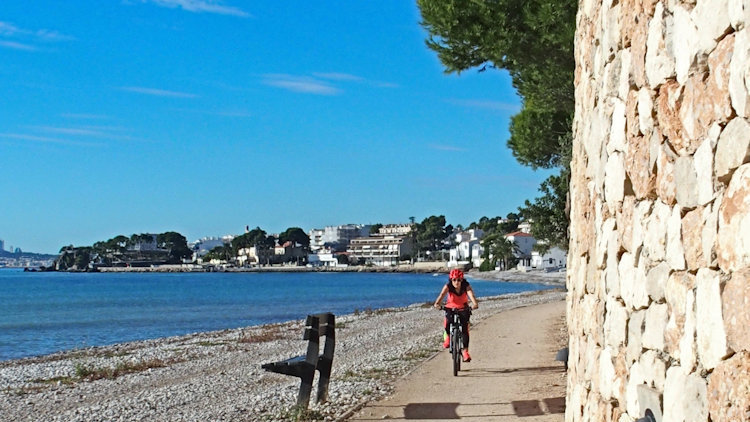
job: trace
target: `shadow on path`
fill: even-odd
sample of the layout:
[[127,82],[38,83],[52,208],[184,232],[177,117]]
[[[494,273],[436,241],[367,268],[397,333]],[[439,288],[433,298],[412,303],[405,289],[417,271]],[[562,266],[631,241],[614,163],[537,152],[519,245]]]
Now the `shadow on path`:
[[[403,406],[403,417],[388,417],[389,420],[450,420],[473,419],[487,417],[510,416],[514,415],[519,417],[538,416],[548,414],[565,414],[565,397],[554,397],[540,400],[522,400],[509,402],[487,403],[457,403],[453,402],[439,403],[432,402],[426,403],[409,403]],[[514,412],[510,414],[475,414],[469,410],[462,416],[458,414],[457,409],[460,405],[463,408],[495,406],[505,406],[510,405]],[[392,406],[374,405],[373,408],[401,408],[401,406]],[[371,420],[369,419],[356,419],[360,420]]]

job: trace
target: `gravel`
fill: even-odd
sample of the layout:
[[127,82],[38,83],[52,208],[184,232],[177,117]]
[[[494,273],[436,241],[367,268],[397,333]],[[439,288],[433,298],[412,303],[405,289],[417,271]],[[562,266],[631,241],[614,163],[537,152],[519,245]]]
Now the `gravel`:
[[[294,413],[300,379],[263,371],[260,364],[282,360],[305,352],[307,343],[302,338],[304,320],[230,330],[203,333],[68,351],[40,357],[0,362],[0,421],[277,421],[308,420],[331,421],[344,420],[349,412],[363,403],[384,397],[391,392],[395,381],[438,352],[442,337],[442,314],[427,304],[417,304],[407,307],[363,312],[336,317],[336,345],[328,401],[322,404],[316,403],[317,377],[308,411],[303,414]],[[476,322],[503,310],[564,299],[565,295],[561,288],[542,292],[508,295],[482,299],[480,309],[474,312],[471,320]]]

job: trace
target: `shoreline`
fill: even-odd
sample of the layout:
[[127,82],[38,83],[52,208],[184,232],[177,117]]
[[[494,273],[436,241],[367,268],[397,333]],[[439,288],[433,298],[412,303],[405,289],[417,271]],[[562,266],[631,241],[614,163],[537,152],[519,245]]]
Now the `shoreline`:
[[[126,343],[56,353],[51,355],[0,362],[0,412],[15,420],[181,420],[244,420],[257,418],[282,421],[295,402],[299,381],[295,378],[261,371],[260,364],[286,359],[304,349],[307,343],[302,340],[303,320]],[[390,391],[394,381],[438,352],[441,314],[421,303],[402,308],[391,308],[337,316],[337,342],[328,403],[320,405],[311,402],[311,410],[323,416],[320,420],[337,420],[356,402],[379,399]],[[565,294],[560,288],[542,291],[484,298],[471,320],[476,322],[507,309],[564,299]],[[81,369],[139,367],[138,363],[149,363],[148,367],[108,379],[87,380],[81,376]]]

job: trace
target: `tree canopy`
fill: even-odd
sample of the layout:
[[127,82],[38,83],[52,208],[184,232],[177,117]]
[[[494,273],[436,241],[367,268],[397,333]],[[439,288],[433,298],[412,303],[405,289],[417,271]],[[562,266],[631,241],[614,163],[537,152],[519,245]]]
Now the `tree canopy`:
[[310,243],[310,238],[301,228],[297,227],[291,227],[278,235],[278,242],[283,245],[286,241],[290,241],[301,245],[305,247],[309,247]]
[[446,226],[446,220],[444,215],[436,216],[433,215],[424,219],[421,223],[416,223],[412,225],[412,229],[416,242],[418,252],[427,251],[434,252],[443,249],[443,243],[453,231],[453,226],[449,225]]
[[236,256],[240,249],[255,247],[255,246],[269,248],[273,247],[275,243],[273,236],[268,236],[265,231],[258,227],[248,232],[234,238],[231,243],[231,248]]
[[567,216],[562,208],[553,208],[565,203],[572,135],[572,122],[574,111],[574,42],[577,6],[577,0],[416,0],[422,14],[422,25],[428,32],[427,46],[436,52],[447,73],[458,73],[473,68],[483,71],[490,68],[507,70],[523,103],[521,111],[511,118],[508,146],[519,163],[534,168],[559,168],[560,176],[552,176],[544,182],[541,189],[544,195],[521,210],[525,218],[537,222],[549,218],[562,219],[554,221],[555,233],[565,232],[563,237],[543,238],[547,233],[536,231],[540,224],[532,225],[532,232],[536,237],[567,248]]

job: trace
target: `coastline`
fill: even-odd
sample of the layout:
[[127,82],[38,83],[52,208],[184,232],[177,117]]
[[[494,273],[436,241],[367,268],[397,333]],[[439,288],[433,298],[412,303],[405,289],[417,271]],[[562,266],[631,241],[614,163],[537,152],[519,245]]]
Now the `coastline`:
[[[285,359],[302,351],[307,346],[302,339],[303,321],[282,323],[128,343],[58,353],[47,356],[0,362],[0,412],[12,420],[257,420],[286,420],[295,402],[299,383],[296,378],[263,372],[260,364]],[[420,303],[408,307],[385,309],[337,317],[337,342],[328,403],[321,405],[311,403],[311,409],[323,420],[337,420],[356,403],[378,399],[388,394],[396,380],[438,352],[442,314]],[[564,299],[565,293],[559,289],[486,298],[471,319],[476,322],[507,309]],[[116,377],[89,380],[81,376],[82,370],[125,368],[142,368]]]

